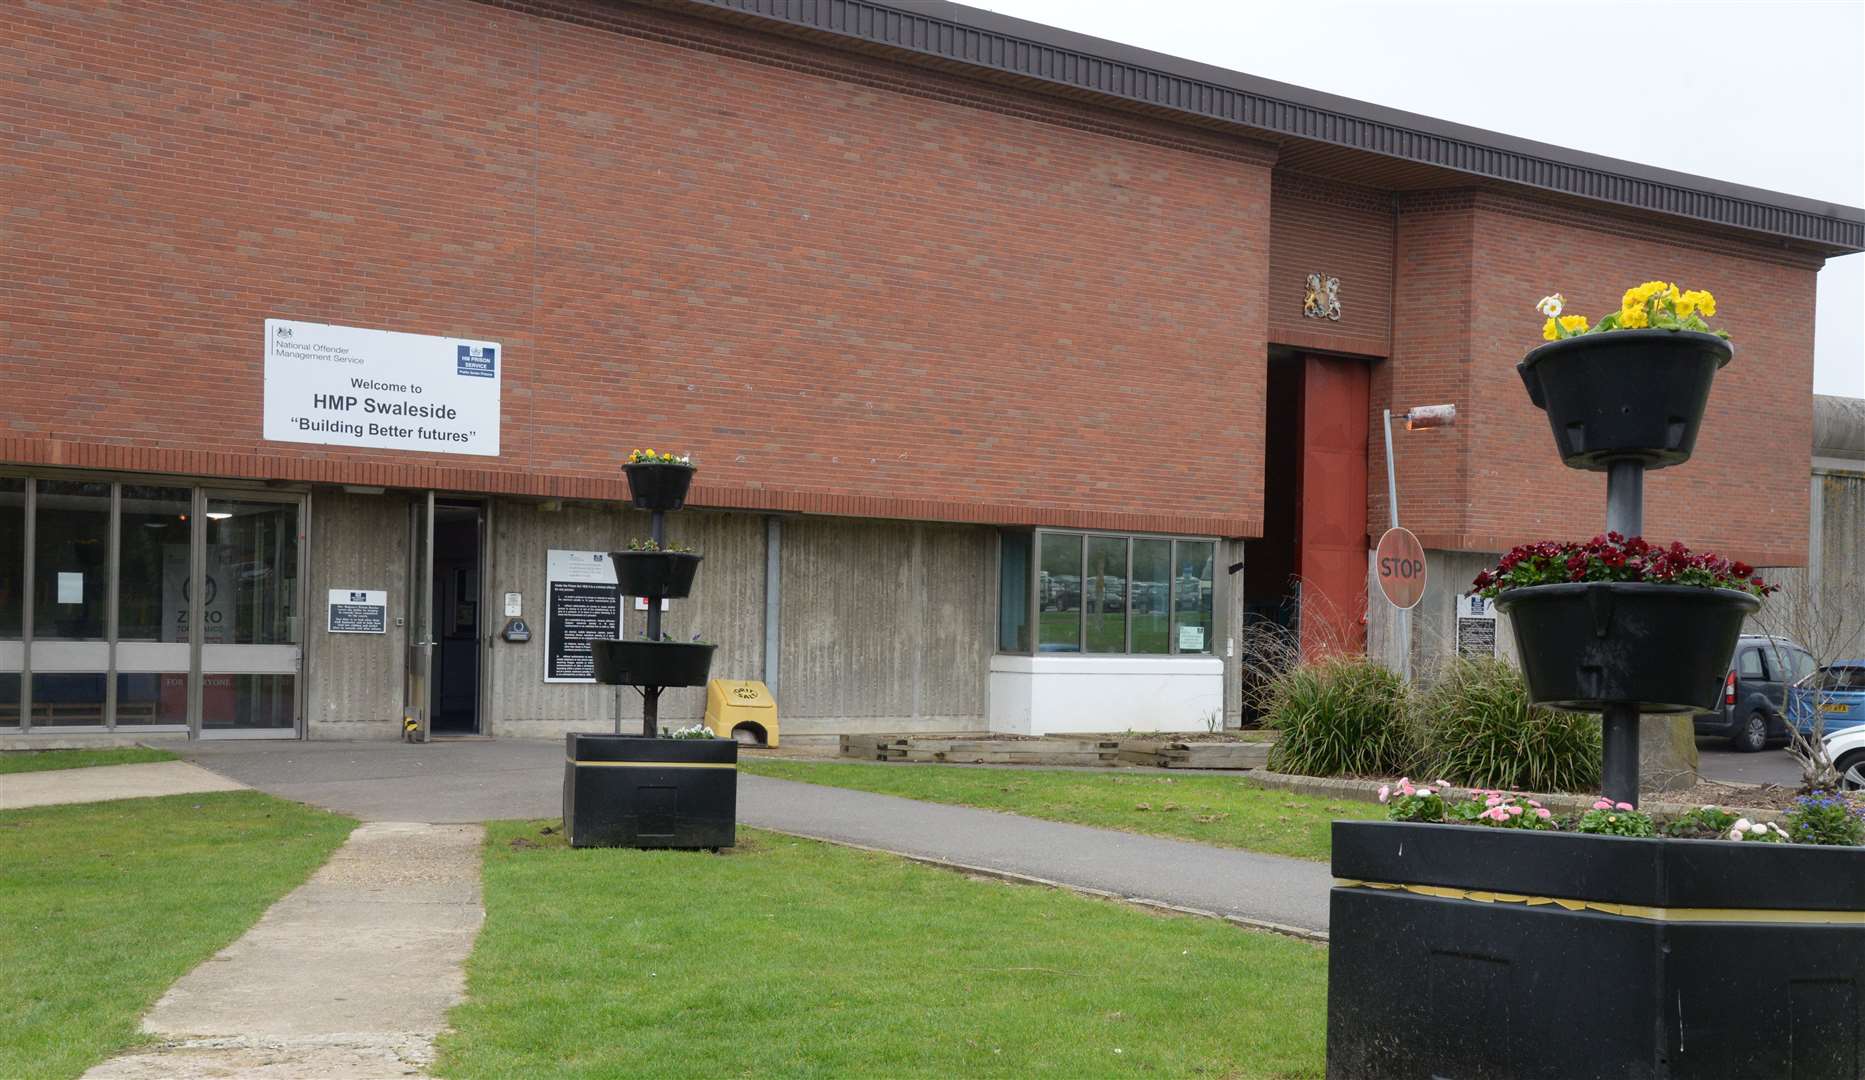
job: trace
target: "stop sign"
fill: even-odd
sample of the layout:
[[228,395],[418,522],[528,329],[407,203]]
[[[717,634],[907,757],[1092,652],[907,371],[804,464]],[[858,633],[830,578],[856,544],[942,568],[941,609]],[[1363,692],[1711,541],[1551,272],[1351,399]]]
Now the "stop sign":
[[1420,601],[1426,588],[1427,574],[1425,551],[1416,536],[1406,529],[1395,526],[1382,535],[1375,552],[1375,571],[1381,590],[1391,603],[1401,609],[1413,609]]

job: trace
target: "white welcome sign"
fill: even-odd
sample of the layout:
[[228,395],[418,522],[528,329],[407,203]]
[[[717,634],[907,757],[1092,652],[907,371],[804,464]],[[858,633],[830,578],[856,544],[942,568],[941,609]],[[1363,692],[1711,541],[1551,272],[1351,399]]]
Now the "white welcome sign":
[[501,348],[498,343],[277,319],[265,320],[264,439],[278,441],[490,456],[500,455]]

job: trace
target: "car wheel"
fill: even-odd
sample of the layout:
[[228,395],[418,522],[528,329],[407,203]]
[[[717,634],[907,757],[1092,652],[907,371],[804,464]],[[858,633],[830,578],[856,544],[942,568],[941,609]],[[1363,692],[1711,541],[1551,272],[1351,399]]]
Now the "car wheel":
[[1835,765],[1840,777],[1841,788],[1847,790],[1865,790],[1865,752],[1855,752],[1841,758]]
[[1749,714],[1738,731],[1731,739],[1732,746],[1738,750],[1751,753],[1763,750],[1766,745],[1768,733],[1768,721],[1766,715],[1758,710]]

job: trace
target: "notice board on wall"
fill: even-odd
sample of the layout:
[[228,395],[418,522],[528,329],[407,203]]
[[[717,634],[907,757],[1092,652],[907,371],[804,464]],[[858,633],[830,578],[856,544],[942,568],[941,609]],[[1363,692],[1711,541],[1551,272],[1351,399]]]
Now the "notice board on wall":
[[1456,622],[1456,648],[1459,657],[1495,657],[1497,653],[1497,621],[1493,601],[1482,596],[1470,595],[1459,598]]
[[546,645],[544,680],[548,683],[594,683],[592,641],[619,639],[621,624],[621,599],[614,567],[606,552],[573,551],[552,549],[547,552],[547,579],[544,641]]

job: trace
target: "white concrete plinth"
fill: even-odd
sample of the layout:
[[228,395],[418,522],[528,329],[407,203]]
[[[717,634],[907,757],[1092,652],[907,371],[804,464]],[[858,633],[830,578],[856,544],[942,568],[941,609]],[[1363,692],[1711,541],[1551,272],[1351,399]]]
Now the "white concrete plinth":
[[992,659],[990,675],[990,725],[993,732],[1036,735],[1056,733],[1133,731],[1192,732],[1207,730],[1207,716],[1223,713],[1223,663],[1212,656],[1031,656],[999,655]]

